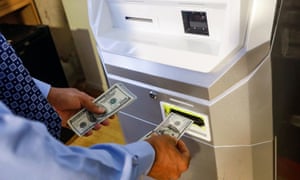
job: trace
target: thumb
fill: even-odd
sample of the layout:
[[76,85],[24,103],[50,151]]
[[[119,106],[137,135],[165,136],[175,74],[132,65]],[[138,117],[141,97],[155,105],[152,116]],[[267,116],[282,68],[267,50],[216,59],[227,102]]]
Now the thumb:
[[102,106],[97,106],[92,100],[92,98],[85,98],[83,97],[81,102],[81,106],[86,108],[89,111],[93,113],[100,114],[105,112],[107,110]]

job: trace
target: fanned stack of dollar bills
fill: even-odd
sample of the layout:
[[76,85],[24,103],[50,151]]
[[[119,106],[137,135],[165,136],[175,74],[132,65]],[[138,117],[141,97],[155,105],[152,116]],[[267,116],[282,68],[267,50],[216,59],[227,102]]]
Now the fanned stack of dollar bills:
[[102,106],[106,110],[104,114],[94,114],[90,112],[85,109],[83,109],[69,119],[68,122],[69,127],[78,135],[81,136],[85,134],[89,131],[98,123],[100,123],[131,103],[135,100],[136,100],[136,96],[127,89],[123,84],[117,83],[110,88],[101,95],[94,100],[94,103],[99,106]]

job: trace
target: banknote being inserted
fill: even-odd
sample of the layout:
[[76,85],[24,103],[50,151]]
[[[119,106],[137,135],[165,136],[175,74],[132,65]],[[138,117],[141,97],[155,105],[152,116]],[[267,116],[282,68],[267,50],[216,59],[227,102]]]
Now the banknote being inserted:
[[81,136],[85,134],[90,130],[98,123],[100,123],[109,117],[113,115],[121,109],[125,107],[134,101],[137,97],[131,92],[122,84],[120,83],[116,83],[101,95],[94,100],[94,103],[99,106],[104,107],[106,111],[102,114],[95,114],[88,111],[84,108],[69,119],[68,122],[69,127],[78,135]]
[[193,120],[190,119],[178,114],[174,113],[170,113],[156,128],[148,133],[143,137],[140,139],[143,140],[149,138],[152,134],[165,135],[169,135],[176,138],[178,140],[182,137],[188,128],[193,124]]

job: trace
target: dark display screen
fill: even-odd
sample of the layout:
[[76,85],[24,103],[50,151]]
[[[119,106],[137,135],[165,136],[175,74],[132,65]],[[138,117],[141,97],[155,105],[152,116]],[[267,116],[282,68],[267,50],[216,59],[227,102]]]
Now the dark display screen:
[[198,34],[205,35],[209,35],[208,25],[207,21],[207,17],[206,12],[190,11],[181,11],[183,20],[184,29],[186,33]]

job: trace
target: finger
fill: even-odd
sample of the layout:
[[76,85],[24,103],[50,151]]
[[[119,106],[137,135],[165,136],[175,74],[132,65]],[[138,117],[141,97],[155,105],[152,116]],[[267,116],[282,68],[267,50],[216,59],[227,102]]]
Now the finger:
[[109,119],[113,119],[117,116],[115,115],[113,115],[109,117]]
[[107,126],[111,123],[110,122],[107,118],[107,120],[105,120],[102,122],[101,123],[102,125]]
[[[165,139],[163,141],[169,145],[174,147],[174,149],[178,147],[176,147],[177,145],[177,139],[175,137],[168,135],[162,135],[155,133],[157,137],[158,135],[159,137]],[[155,137],[154,133],[152,133],[152,137],[154,135]]]
[[83,99],[82,99],[81,103],[82,107],[84,107],[89,111],[96,114],[100,114],[105,113],[106,109],[104,107],[100,106],[98,106],[93,102],[86,98],[85,98]]
[[151,132],[149,135],[148,133],[146,137],[145,135],[145,140],[151,138],[156,138],[154,137],[159,135],[155,132]]
[[91,112],[96,113],[103,113],[105,112],[105,108],[97,106],[93,101],[95,98],[86,93],[82,91],[79,91],[78,89],[78,91],[80,95],[79,99],[80,98],[81,99],[80,102],[82,107],[84,107]]
[[96,124],[93,128],[93,130],[99,130],[101,128],[101,124]]
[[169,138],[169,142],[173,144],[172,145],[176,146],[177,142],[177,139],[175,137],[168,135],[163,135],[166,136]]
[[87,136],[85,137],[92,135],[94,133],[92,131],[88,131],[84,136]]
[[190,159],[190,152],[186,145],[185,144],[182,140],[178,140],[177,145],[177,147],[180,153],[185,157],[189,159]]
[[187,147],[183,141],[179,140],[177,144],[177,147],[180,153],[181,153],[182,161],[183,159],[182,164],[181,166],[178,166],[180,171],[184,171],[188,169],[190,162],[191,157],[190,156],[190,152]]

